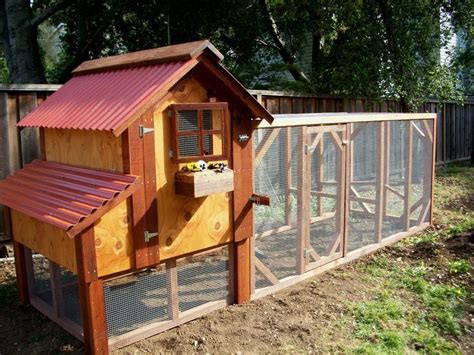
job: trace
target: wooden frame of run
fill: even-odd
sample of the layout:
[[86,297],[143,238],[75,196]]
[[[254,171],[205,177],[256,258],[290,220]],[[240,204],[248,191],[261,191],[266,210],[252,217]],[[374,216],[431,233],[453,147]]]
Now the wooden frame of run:
[[[201,159],[210,160],[208,159],[217,160],[227,159],[229,151],[228,143],[229,139],[229,117],[228,104],[225,102],[207,102],[205,103],[176,104],[171,105],[172,117],[173,157],[175,163],[181,163],[195,161]],[[179,137],[198,136],[198,150],[199,154],[195,156],[180,156],[179,151]],[[179,130],[179,123],[178,112],[184,110],[197,110],[197,121],[198,125],[197,130]],[[221,122],[221,128],[208,130],[203,128],[203,110],[221,110],[222,114]],[[205,154],[203,148],[205,135],[215,136],[213,135],[220,135],[222,140],[222,153],[218,154]]]
[[[297,240],[296,251],[296,275],[278,279],[271,269],[253,253],[252,258],[252,283],[256,281],[256,271],[266,280],[270,286],[255,290],[255,284],[251,285],[253,299],[267,295],[331,268],[372,252],[386,245],[396,242],[404,237],[420,231],[432,223],[432,210],[435,148],[436,148],[436,114],[387,114],[385,119],[361,121],[362,114],[336,115],[335,119],[326,119],[323,124],[310,125],[304,120],[290,120],[288,115],[276,115],[274,128],[263,122],[259,124],[265,129],[262,138],[255,150],[256,166],[262,162],[267,151],[284,129],[289,137],[281,137],[281,143],[285,145],[283,161],[289,161],[295,159],[287,148],[291,127],[297,131],[303,145],[297,147],[299,166],[298,187],[292,186],[291,175],[286,170],[288,186],[284,186],[285,196],[285,225],[255,234],[256,239],[268,237],[272,235],[296,229]],[[323,132],[334,135],[337,131],[342,131],[341,144],[341,155],[343,163],[337,172],[344,176],[344,182],[337,194],[322,192],[322,186],[335,183],[321,179],[319,174],[313,182],[319,191],[314,191],[307,179],[312,166],[308,158],[322,138],[317,136]],[[308,231],[312,223],[335,216],[343,230],[340,256],[319,260],[317,255],[311,247],[307,248]],[[369,122],[377,123],[376,134],[376,165],[374,181],[354,181],[353,174],[354,153],[353,142]],[[391,121],[400,121],[408,127],[405,131],[407,141],[404,160],[404,194],[390,185],[390,181]],[[349,252],[347,238],[349,213],[374,220],[374,237],[372,242]],[[410,201],[411,176],[414,168],[413,138],[417,135],[425,153],[431,150],[430,157],[423,166],[423,176],[432,178],[424,182],[422,196],[416,201]],[[320,214],[321,205],[314,206],[318,211],[318,217],[311,219],[303,202],[308,201],[313,194],[324,197],[336,199],[336,203],[343,203],[342,212],[340,216]],[[395,198],[400,198],[403,209],[402,215],[398,216],[387,214],[387,195],[390,191]],[[385,220],[396,220],[403,223],[403,228],[398,233],[388,236],[383,234]],[[291,221],[288,209],[288,202],[291,198],[290,193],[298,193],[297,215],[296,222]],[[375,185],[376,195],[370,198],[363,195],[358,188],[368,184]],[[305,139],[312,133],[316,135],[316,139]],[[421,209],[415,217],[411,215],[416,209]],[[333,114],[321,114],[326,118]],[[352,208],[351,203],[357,204]]]

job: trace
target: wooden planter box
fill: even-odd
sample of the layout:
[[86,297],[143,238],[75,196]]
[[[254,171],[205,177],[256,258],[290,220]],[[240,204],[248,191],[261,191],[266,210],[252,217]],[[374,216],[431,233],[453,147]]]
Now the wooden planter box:
[[201,197],[210,195],[216,193],[234,191],[234,171],[228,169],[221,173],[212,171],[194,172],[177,172],[175,175],[175,193],[181,195],[192,197]]

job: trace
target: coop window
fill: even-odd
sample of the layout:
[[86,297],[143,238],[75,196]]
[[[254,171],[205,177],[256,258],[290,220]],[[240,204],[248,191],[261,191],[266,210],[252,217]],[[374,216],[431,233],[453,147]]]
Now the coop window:
[[180,162],[193,161],[197,159],[225,159],[227,155],[226,129],[227,103],[199,103],[195,104],[172,105],[174,134],[174,157],[176,162]]

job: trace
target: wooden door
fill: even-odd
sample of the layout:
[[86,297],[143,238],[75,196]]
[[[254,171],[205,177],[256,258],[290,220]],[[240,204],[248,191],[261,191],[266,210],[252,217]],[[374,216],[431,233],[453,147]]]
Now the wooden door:
[[332,126],[321,126],[307,127],[305,135],[305,164],[306,180],[302,187],[302,203],[306,204],[305,213],[302,223],[306,224],[301,233],[305,271],[318,267],[343,256],[344,244],[344,209],[345,181],[346,129],[345,125],[334,125]]

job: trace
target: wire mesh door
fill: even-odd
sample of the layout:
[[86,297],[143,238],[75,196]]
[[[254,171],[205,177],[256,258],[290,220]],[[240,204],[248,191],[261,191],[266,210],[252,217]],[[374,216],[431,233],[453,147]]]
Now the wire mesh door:
[[345,124],[335,126],[326,126],[308,127],[306,137],[306,175],[308,179],[307,183],[303,185],[302,191],[304,195],[301,201],[307,204],[307,210],[302,222],[304,226],[302,233],[304,245],[304,255],[305,269],[309,270],[339,258],[343,255],[344,196],[345,168],[344,159],[345,155],[346,129]]

